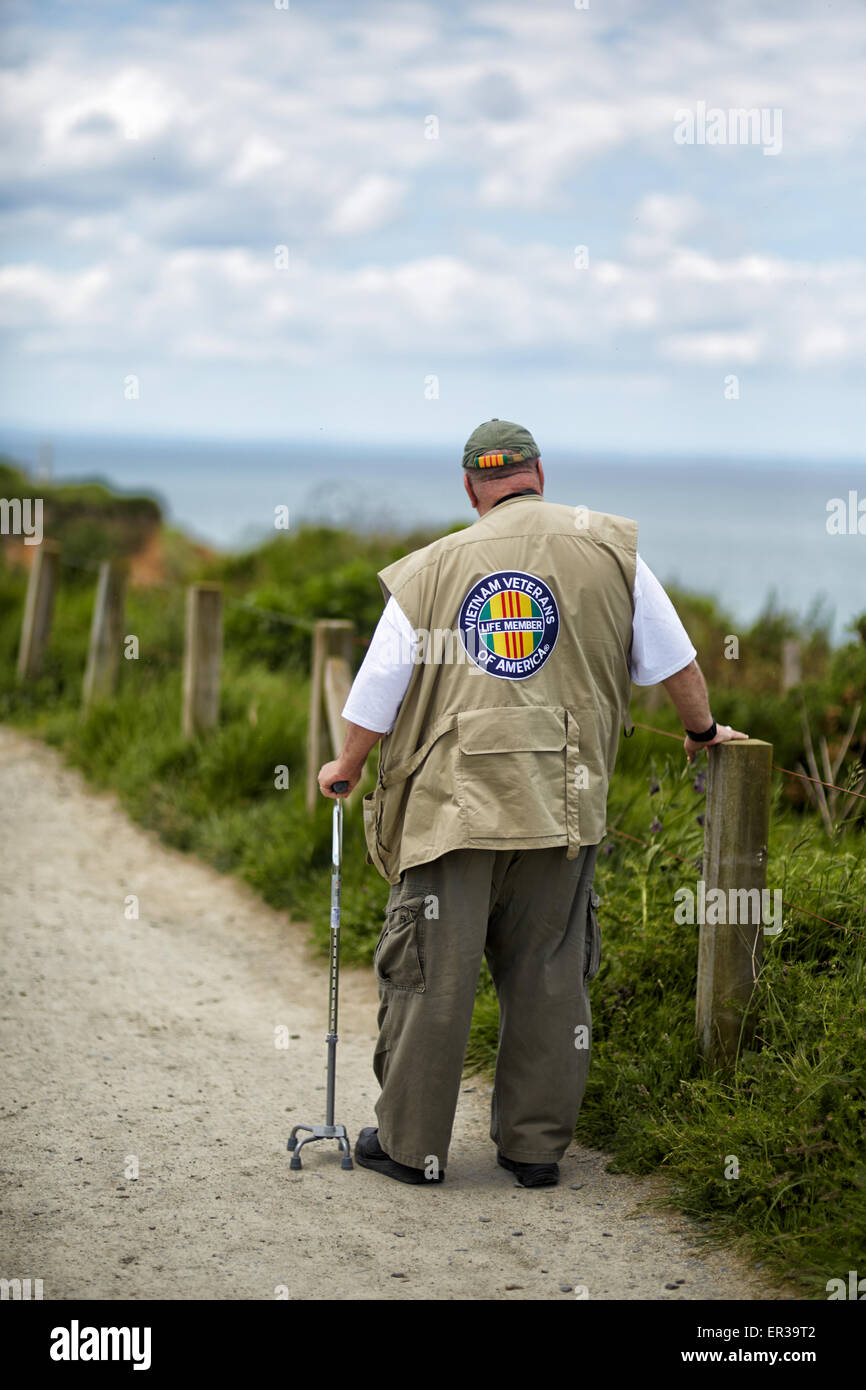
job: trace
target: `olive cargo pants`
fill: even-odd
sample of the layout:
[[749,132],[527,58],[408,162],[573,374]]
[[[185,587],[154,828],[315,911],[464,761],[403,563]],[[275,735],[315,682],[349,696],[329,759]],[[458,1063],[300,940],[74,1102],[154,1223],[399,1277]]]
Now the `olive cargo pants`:
[[592,884],[598,845],[582,846],[576,859],[566,859],[566,847],[512,851],[461,849],[405,871],[391,892],[374,962],[379,986],[378,1039],[372,1067],[382,1088],[376,1107],[380,1145],[395,1160],[413,1167],[446,1166],[481,961],[485,955],[498,994],[500,1014],[499,1040],[489,1135],[506,1157],[522,1162],[555,1162],[572,1141],[589,1069],[591,1020],[588,985],[599,969],[601,943]]

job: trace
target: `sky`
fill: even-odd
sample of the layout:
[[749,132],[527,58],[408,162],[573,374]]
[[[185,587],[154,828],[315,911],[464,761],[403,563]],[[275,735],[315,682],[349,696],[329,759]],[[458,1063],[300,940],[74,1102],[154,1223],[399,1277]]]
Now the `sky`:
[[[861,1],[731,0],[722,5],[666,0],[498,0],[494,3],[309,0],[130,4],[8,0],[4,7],[1,419],[10,428],[152,437],[319,441],[461,448],[476,423],[493,416],[525,422],[541,445],[620,452],[862,460],[866,311],[864,168],[866,8]],[[727,120],[738,109],[762,113],[746,130]]]

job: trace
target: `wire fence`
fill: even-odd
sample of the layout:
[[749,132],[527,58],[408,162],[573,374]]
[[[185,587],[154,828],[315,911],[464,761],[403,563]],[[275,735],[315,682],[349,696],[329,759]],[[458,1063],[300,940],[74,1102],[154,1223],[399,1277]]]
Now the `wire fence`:
[[[837,790],[846,795],[853,796],[866,800],[866,794],[860,793],[850,788],[843,787],[831,782],[827,782],[781,766],[773,763],[773,769],[794,777],[817,783],[822,786]],[[669,731],[663,730],[644,724],[635,722],[633,727],[643,729],[682,742],[683,736]]]
[[[855,929],[822,916],[798,904],[782,899],[783,905],[791,910],[797,911],[841,930],[849,932],[866,940],[866,934]],[[634,722],[632,727],[673,739],[682,744],[684,736],[638,722]],[[606,831],[628,839],[649,849],[654,847],[652,843],[641,840],[614,826],[606,825]],[[656,846],[664,856],[675,858],[681,862],[689,862],[688,858]],[[804,775],[772,763],[773,769],[794,777],[803,777]],[[849,795],[861,795],[846,788],[830,783],[823,783]],[[862,914],[866,920],[866,909]],[[806,778],[811,781],[818,779]]]
[[[313,633],[316,625],[315,621],[268,608],[250,601],[232,596],[226,596],[224,601],[227,606],[248,611],[289,626],[298,627]],[[184,581],[164,581],[147,579],[142,588],[175,593],[182,597],[187,587]],[[74,560],[61,553],[59,558],[60,566],[98,575],[102,562]]]
[[[243,598],[226,596],[224,601],[227,606],[265,619],[309,632],[312,639],[318,625],[315,620],[272,609]],[[772,768],[783,775],[819,785],[847,796],[866,801],[865,793],[773,763]],[[620,837],[647,849],[656,848],[663,856],[687,863],[690,858],[664,848],[657,842],[647,842],[612,825],[606,825],[606,832]],[[844,924],[839,923],[799,904],[782,899],[784,907],[866,940],[866,934]],[[98,574],[104,562],[73,559],[61,552],[57,557],[61,566],[84,572]],[[142,587],[181,595],[188,587],[183,581],[165,581],[148,579]],[[633,722],[633,728],[682,743],[683,735],[641,722]],[[349,634],[349,644],[358,647],[368,647],[370,639]]]

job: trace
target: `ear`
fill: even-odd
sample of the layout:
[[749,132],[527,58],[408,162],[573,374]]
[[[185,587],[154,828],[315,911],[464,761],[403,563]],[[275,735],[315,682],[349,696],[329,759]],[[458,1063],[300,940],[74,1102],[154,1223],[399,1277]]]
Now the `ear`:
[[464,485],[472,506],[476,511],[478,507],[478,499],[472,487],[469,475],[464,469]]
[[544,472],[540,457],[538,463],[538,474],[541,492],[543,493],[545,483]]

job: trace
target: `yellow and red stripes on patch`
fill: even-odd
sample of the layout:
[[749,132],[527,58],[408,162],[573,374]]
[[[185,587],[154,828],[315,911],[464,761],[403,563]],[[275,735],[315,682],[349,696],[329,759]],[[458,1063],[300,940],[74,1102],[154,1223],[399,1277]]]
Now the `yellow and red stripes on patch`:
[[512,455],[504,453],[490,453],[478,456],[476,461],[478,467],[502,466],[512,461]]
[[[507,590],[490,598],[490,618],[501,619],[528,618],[532,616],[531,600],[524,594]],[[495,655],[518,659],[530,654],[534,648],[534,634],[530,632],[496,633],[493,638]]]

